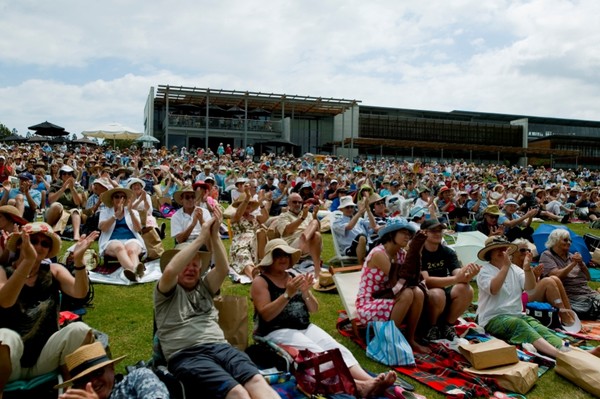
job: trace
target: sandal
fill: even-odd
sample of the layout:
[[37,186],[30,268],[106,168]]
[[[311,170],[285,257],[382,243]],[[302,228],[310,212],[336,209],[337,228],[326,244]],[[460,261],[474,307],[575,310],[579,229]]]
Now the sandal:
[[127,269],[124,269],[123,274],[124,272],[124,275],[129,281],[134,282],[138,282],[136,273],[131,270]]
[[144,276],[145,270],[145,266],[143,262],[139,262],[136,268],[135,274],[138,278],[142,278]]
[[397,385],[387,389],[385,392],[385,398],[392,399],[425,399],[427,398],[423,395],[408,391]]

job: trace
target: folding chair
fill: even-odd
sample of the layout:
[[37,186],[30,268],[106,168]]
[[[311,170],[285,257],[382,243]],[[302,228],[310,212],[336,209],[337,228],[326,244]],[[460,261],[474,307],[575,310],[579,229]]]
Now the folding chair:
[[[359,337],[361,336],[360,330],[364,329],[366,327],[359,322],[355,304],[361,278],[361,270],[349,272],[341,272],[341,269],[335,269],[338,271],[332,274],[338,293],[347,315],[351,322],[354,334]],[[351,270],[353,268],[347,268]]]
[[13,381],[7,384],[4,389],[4,398],[8,399],[33,398],[58,398],[63,393],[63,389],[54,390],[54,385],[62,383],[63,379],[61,375],[58,371],[54,371],[35,377],[30,380],[21,380]]
[[[335,232],[331,229],[332,238],[335,254],[336,255],[327,262],[330,264],[339,264],[343,266],[349,265],[353,265],[358,264],[358,258],[354,256],[350,256],[343,254],[338,242]],[[342,214],[340,210],[336,210],[329,215],[330,220],[332,226],[335,217]]]

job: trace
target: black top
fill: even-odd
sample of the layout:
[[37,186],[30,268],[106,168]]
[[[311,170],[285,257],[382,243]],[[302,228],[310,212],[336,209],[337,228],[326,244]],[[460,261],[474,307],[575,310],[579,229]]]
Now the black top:
[[424,248],[422,250],[422,270],[428,272],[430,277],[447,277],[452,275],[452,271],[461,267],[456,254],[452,249],[440,244],[438,248],[435,252],[431,252]]
[[[299,293],[289,298],[288,303],[278,315],[270,321],[265,321],[255,309],[255,326],[256,324],[255,334],[259,336],[264,336],[276,330],[285,328],[302,330],[308,328],[310,322],[308,309],[301,295]],[[269,278],[262,274],[258,277],[262,277],[267,283],[271,301],[275,300],[285,292],[285,288],[281,288],[274,284]]]

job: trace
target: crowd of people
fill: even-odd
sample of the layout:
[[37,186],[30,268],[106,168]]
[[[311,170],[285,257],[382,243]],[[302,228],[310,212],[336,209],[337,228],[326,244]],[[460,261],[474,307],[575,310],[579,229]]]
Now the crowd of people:
[[[387,158],[354,160],[310,154],[298,158],[288,154],[254,154],[253,148],[206,151],[198,149],[75,147],[36,145],[0,148],[0,398],[5,384],[16,379],[30,378],[69,364],[70,355],[78,348],[85,348],[81,355],[95,350],[90,327],[76,322],[60,330],[57,324],[60,292],[80,299],[90,291],[82,256],[97,238],[101,255],[115,257],[129,280],[138,281],[144,274],[148,231],[175,242],[175,249],[164,252],[160,258],[162,274],[154,292],[157,335],[170,370],[182,383],[215,392],[216,397],[278,397],[245,354],[228,345],[218,324],[218,314],[213,301],[232,266],[235,272],[252,280],[251,294],[256,312],[256,333],[283,344],[316,351],[339,348],[362,396],[380,395],[396,379],[392,372],[372,377],[359,366],[353,355],[310,321],[309,314],[318,311],[318,303],[310,288],[327,274],[322,260],[323,232],[329,228],[343,255],[356,256],[363,269],[356,305],[360,323],[392,319],[403,330],[414,352],[428,353],[428,342],[456,338],[455,323],[472,303],[474,292],[471,281],[475,279],[479,290],[478,322],[489,332],[514,344],[531,343],[541,352],[555,357],[563,343],[555,334],[521,312],[524,291],[531,301],[544,300],[558,308],[563,324],[571,325],[578,319],[600,319],[600,293],[589,288],[590,272],[579,253],[571,253],[568,232],[557,228],[551,235],[539,260],[541,267],[533,267],[532,221],[567,223],[576,219],[594,224],[598,216],[600,173],[586,169],[568,170],[463,162],[405,162]],[[65,397],[124,397],[114,380],[113,360],[107,359],[98,370],[77,368]],[[477,229],[489,238],[478,256],[484,265],[460,263],[455,252],[446,245],[443,234],[446,230]],[[75,241],[73,273],[52,260],[60,250],[61,238]],[[128,389],[161,383],[146,375],[131,378]],[[288,269],[303,260],[312,264],[314,274],[293,274]],[[172,219],[169,235],[156,220],[162,216]],[[231,234],[232,244],[228,254],[222,243],[222,235]]]

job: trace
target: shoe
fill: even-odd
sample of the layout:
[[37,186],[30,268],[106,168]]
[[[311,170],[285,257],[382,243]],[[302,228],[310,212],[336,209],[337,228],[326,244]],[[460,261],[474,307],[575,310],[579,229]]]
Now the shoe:
[[443,323],[445,324],[440,327],[440,333],[441,339],[445,339],[449,341],[453,341],[457,336],[455,329],[453,325]]
[[162,223],[161,223],[159,235],[161,239],[164,239],[165,237],[166,224],[164,222]]
[[144,263],[141,262],[137,265],[135,274],[139,281],[144,275],[145,271],[145,267]]
[[435,341],[436,341],[442,338],[441,333],[438,326],[434,324],[429,330],[425,336],[425,340],[430,341],[428,342]]
[[563,224],[568,224],[569,222],[569,217],[570,215],[568,213],[564,215],[560,222]]
[[129,281],[134,282],[138,282],[136,273],[131,270],[127,269],[124,269],[123,274],[124,272],[124,275]]

